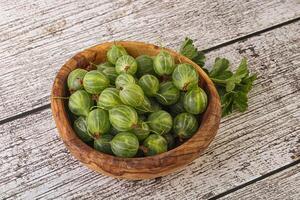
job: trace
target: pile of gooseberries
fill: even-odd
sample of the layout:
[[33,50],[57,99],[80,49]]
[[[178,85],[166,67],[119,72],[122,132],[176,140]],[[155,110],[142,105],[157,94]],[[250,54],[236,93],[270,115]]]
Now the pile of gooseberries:
[[176,63],[174,57],[167,51],[162,49],[157,55],[153,57],[146,55],[142,55],[135,58],[128,54],[125,48],[115,44],[107,52],[107,61],[99,64],[92,64],[95,69],[89,70],[79,68],[72,71],[69,75],[67,81],[68,88],[71,94],[68,101],[68,107],[74,120],[73,125],[74,130],[80,139],[98,151],[124,158],[150,156],[162,153],[174,148],[193,136],[199,127],[200,114],[204,112],[207,106],[207,96],[204,90],[199,87],[199,75],[192,65],[185,63]]

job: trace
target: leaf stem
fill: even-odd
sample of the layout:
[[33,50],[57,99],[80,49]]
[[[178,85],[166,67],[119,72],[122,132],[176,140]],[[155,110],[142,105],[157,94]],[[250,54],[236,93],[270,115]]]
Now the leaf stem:
[[222,80],[213,78],[209,78],[215,83],[220,84],[225,84],[228,82],[226,80]]

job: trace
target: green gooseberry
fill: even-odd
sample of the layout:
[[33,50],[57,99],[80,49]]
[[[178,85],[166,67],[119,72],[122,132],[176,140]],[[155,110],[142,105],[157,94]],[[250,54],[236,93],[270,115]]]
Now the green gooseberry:
[[144,100],[142,104],[139,106],[135,106],[135,110],[136,109],[138,114],[143,114],[149,112],[153,112],[151,102],[146,96],[144,96]]
[[97,139],[101,136],[106,133],[110,130],[110,124],[109,119],[108,112],[102,109],[98,108],[93,110],[88,114],[86,121],[87,121],[87,126],[89,133],[93,138]]
[[86,70],[78,68],[78,69],[73,70],[68,76],[67,81],[68,88],[70,92],[73,92],[77,90],[83,89],[83,79],[85,75],[87,72]]
[[113,135],[107,134],[102,135],[99,139],[94,140],[94,149],[96,149],[98,151],[108,154],[112,155],[113,153],[111,149],[111,145],[110,143],[113,138]]
[[123,89],[126,85],[131,84],[136,84],[136,80],[135,79],[132,75],[124,73],[122,74],[120,74],[116,79],[115,84],[117,89]]
[[173,124],[171,115],[167,112],[163,110],[159,110],[161,111],[154,112],[149,115],[147,122],[149,124],[151,131],[157,134],[162,135],[166,134],[167,133],[171,130]]
[[97,70],[93,70],[91,71],[90,71],[84,76],[83,83],[84,88],[88,93],[93,94],[100,94],[102,90],[103,90],[109,86],[110,82],[108,78],[101,72]]
[[127,131],[131,130],[137,125],[138,121],[138,117],[137,113],[132,107],[124,105],[119,105],[109,110],[109,119],[113,127],[119,131]]
[[93,105],[93,101],[91,95],[89,94],[84,90],[78,90],[72,94],[71,95],[69,98],[68,105],[70,111],[74,114],[78,116],[84,116],[84,117],[88,116],[90,109]]
[[168,133],[163,136],[166,140],[167,142],[168,150],[173,149],[175,146],[175,139],[173,135],[169,133]]
[[150,133],[150,129],[148,125],[146,124],[148,123],[146,123],[141,120],[139,120],[137,125],[132,131],[137,137],[139,141],[143,141]]
[[146,96],[151,97],[155,96],[157,93],[159,89],[159,80],[154,76],[149,74],[145,74],[147,75],[143,75],[139,80],[138,83],[143,90]]
[[139,86],[136,84],[129,84],[125,86],[124,86],[122,90],[120,91],[119,95],[121,100],[124,104],[129,105],[133,107],[140,106],[143,104],[144,100],[144,93],[140,86]]
[[153,65],[154,70],[156,73],[157,74],[161,76],[168,75],[172,74],[175,68],[175,61],[171,54],[164,50],[161,50],[159,54],[154,58]]
[[206,109],[208,101],[207,96],[204,90],[199,87],[194,87],[186,93],[184,97],[183,104],[186,111],[192,114],[196,115],[202,113]]
[[135,59],[131,56],[127,55],[124,55],[119,58],[118,59],[115,66],[116,70],[116,71],[118,74],[125,73],[132,74],[132,75],[136,73],[137,69],[137,63]]
[[137,76],[140,77],[147,74],[155,74],[153,67],[153,60],[150,56],[146,55],[141,55],[136,58],[137,66]]
[[100,95],[99,95],[97,104],[99,107],[104,109],[107,110],[111,109],[116,106],[119,105],[123,104],[119,96],[119,90],[115,88],[107,88],[103,90]]
[[113,154],[119,157],[128,158],[134,157],[137,153],[139,148],[139,143],[138,139],[136,135],[130,132],[123,132],[119,133],[115,136],[114,137],[111,142],[111,147]]
[[115,68],[113,67],[106,67],[108,68],[104,68],[100,71],[109,79],[110,83],[111,83],[113,84],[118,76],[118,75]]
[[160,154],[167,151],[168,150],[168,146],[167,142],[165,138],[157,134],[151,134],[144,140],[143,145],[144,152],[146,156],[151,156],[155,155]]
[[108,62],[103,62],[105,63],[102,63],[98,65],[95,66],[97,66],[97,70],[98,70],[102,71],[103,69],[108,68],[115,67],[112,63]]
[[181,139],[186,139],[191,138],[198,128],[198,124],[197,120],[195,116],[189,113],[182,113],[178,115],[177,115],[174,120],[173,127],[174,134],[180,138]]
[[179,90],[186,91],[192,87],[198,84],[199,77],[197,72],[193,67],[192,65],[184,63],[185,64],[178,64],[174,71],[172,75],[172,79],[173,83]]
[[179,98],[180,94],[180,92],[174,85],[171,81],[167,81],[160,84],[160,86],[159,90],[156,95],[156,98],[158,102],[164,105],[171,105],[177,102]]
[[119,58],[124,55],[127,55],[128,54],[124,47],[123,47],[119,45],[112,45],[112,47],[108,50],[107,54],[107,58],[110,63],[115,64],[116,64],[116,63],[118,59]]
[[81,140],[85,142],[89,142],[93,141],[93,139],[88,133],[86,121],[84,117],[80,117],[76,119],[73,124],[74,130],[77,135]]
[[185,112],[184,106],[183,105],[183,101],[185,94],[184,92],[180,92],[180,96],[178,101],[174,104],[169,107],[169,110],[172,115],[175,116],[183,112]]

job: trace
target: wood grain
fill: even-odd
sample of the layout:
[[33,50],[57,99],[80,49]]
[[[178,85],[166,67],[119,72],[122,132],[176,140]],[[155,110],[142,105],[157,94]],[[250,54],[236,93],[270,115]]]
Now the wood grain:
[[265,199],[280,200],[293,200],[300,199],[300,163],[279,173],[257,182],[253,184],[235,192],[228,195],[221,199],[235,200],[246,199],[252,199],[261,200]]
[[[50,110],[45,110],[0,126],[0,192],[0,198],[11,197],[7,199],[91,199],[95,198],[120,199],[130,198],[135,199],[207,199],[254,179],[299,159],[300,151],[299,141],[300,127],[299,83],[300,71],[300,43],[298,35],[300,23],[294,23],[209,53],[208,57],[220,56],[224,55],[233,61],[233,66],[237,65],[242,56],[248,57],[250,61],[250,71],[258,73],[259,77],[250,95],[249,110],[243,114],[236,113],[229,117],[223,119],[217,136],[204,155],[183,170],[175,174],[159,179],[147,181],[123,181],[99,175],[80,165],[78,161],[71,157],[58,137]],[[213,62],[210,58],[208,63]]]
[[[69,119],[65,100],[54,98],[51,99],[51,108],[56,125],[62,139],[74,157],[90,168],[103,174],[119,178],[138,180],[145,179],[151,179],[167,175],[181,169],[190,163],[195,159],[199,157],[212,141],[216,134],[219,127],[221,116],[221,105],[218,93],[213,83],[204,71],[196,64],[187,58],[169,49],[164,48],[164,50],[170,53],[174,58],[176,63],[182,62],[191,64],[198,72],[202,88],[205,90],[208,97],[208,105],[199,122],[199,127],[194,136],[181,145],[171,150],[161,154],[153,156],[140,158],[121,158],[102,153],[95,150],[87,145],[77,136],[72,127],[72,123]],[[67,96],[68,92],[67,83],[68,76],[75,68],[89,68],[91,62],[98,64],[106,61],[107,52],[114,43],[125,48],[129,55],[136,57],[143,55],[156,56],[162,49],[155,45],[141,42],[123,41],[117,41],[97,45],[78,53],[64,64],[59,71],[54,81],[52,92],[52,96],[57,97]]]
[[203,48],[207,48],[245,35],[300,16],[300,4],[295,0],[284,1],[280,0],[222,1],[207,0],[203,1],[192,0],[184,1],[160,1],[148,0],[132,1],[128,0],[108,1],[100,1],[90,0],[82,1],[68,0],[64,1],[60,0],[39,1],[25,0],[13,0],[8,2],[1,0],[0,5],[0,68],[1,72],[0,79],[0,102],[6,102],[0,105],[1,120],[44,105],[49,104],[49,96],[52,83],[56,73],[64,62],[77,52],[90,46],[109,40],[136,40],[154,43],[161,41],[170,48],[177,48],[185,36],[197,39],[197,45]]

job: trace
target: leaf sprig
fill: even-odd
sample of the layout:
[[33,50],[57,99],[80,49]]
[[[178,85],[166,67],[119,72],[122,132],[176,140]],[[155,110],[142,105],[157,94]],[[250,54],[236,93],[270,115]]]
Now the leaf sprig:
[[211,70],[204,68],[205,62],[205,56],[203,52],[199,51],[194,45],[192,40],[186,37],[180,48],[180,53],[185,56],[192,60],[202,68],[208,75],[214,83],[218,91],[219,95],[221,99],[222,111],[222,115],[223,117],[230,114],[235,110],[242,112],[246,111],[248,107],[248,94],[252,88],[253,82],[257,79],[256,74],[250,74],[248,68],[248,64],[246,58],[242,59],[236,71],[234,72],[229,69],[230,63],[226,58],[216,58],[213,66]]

